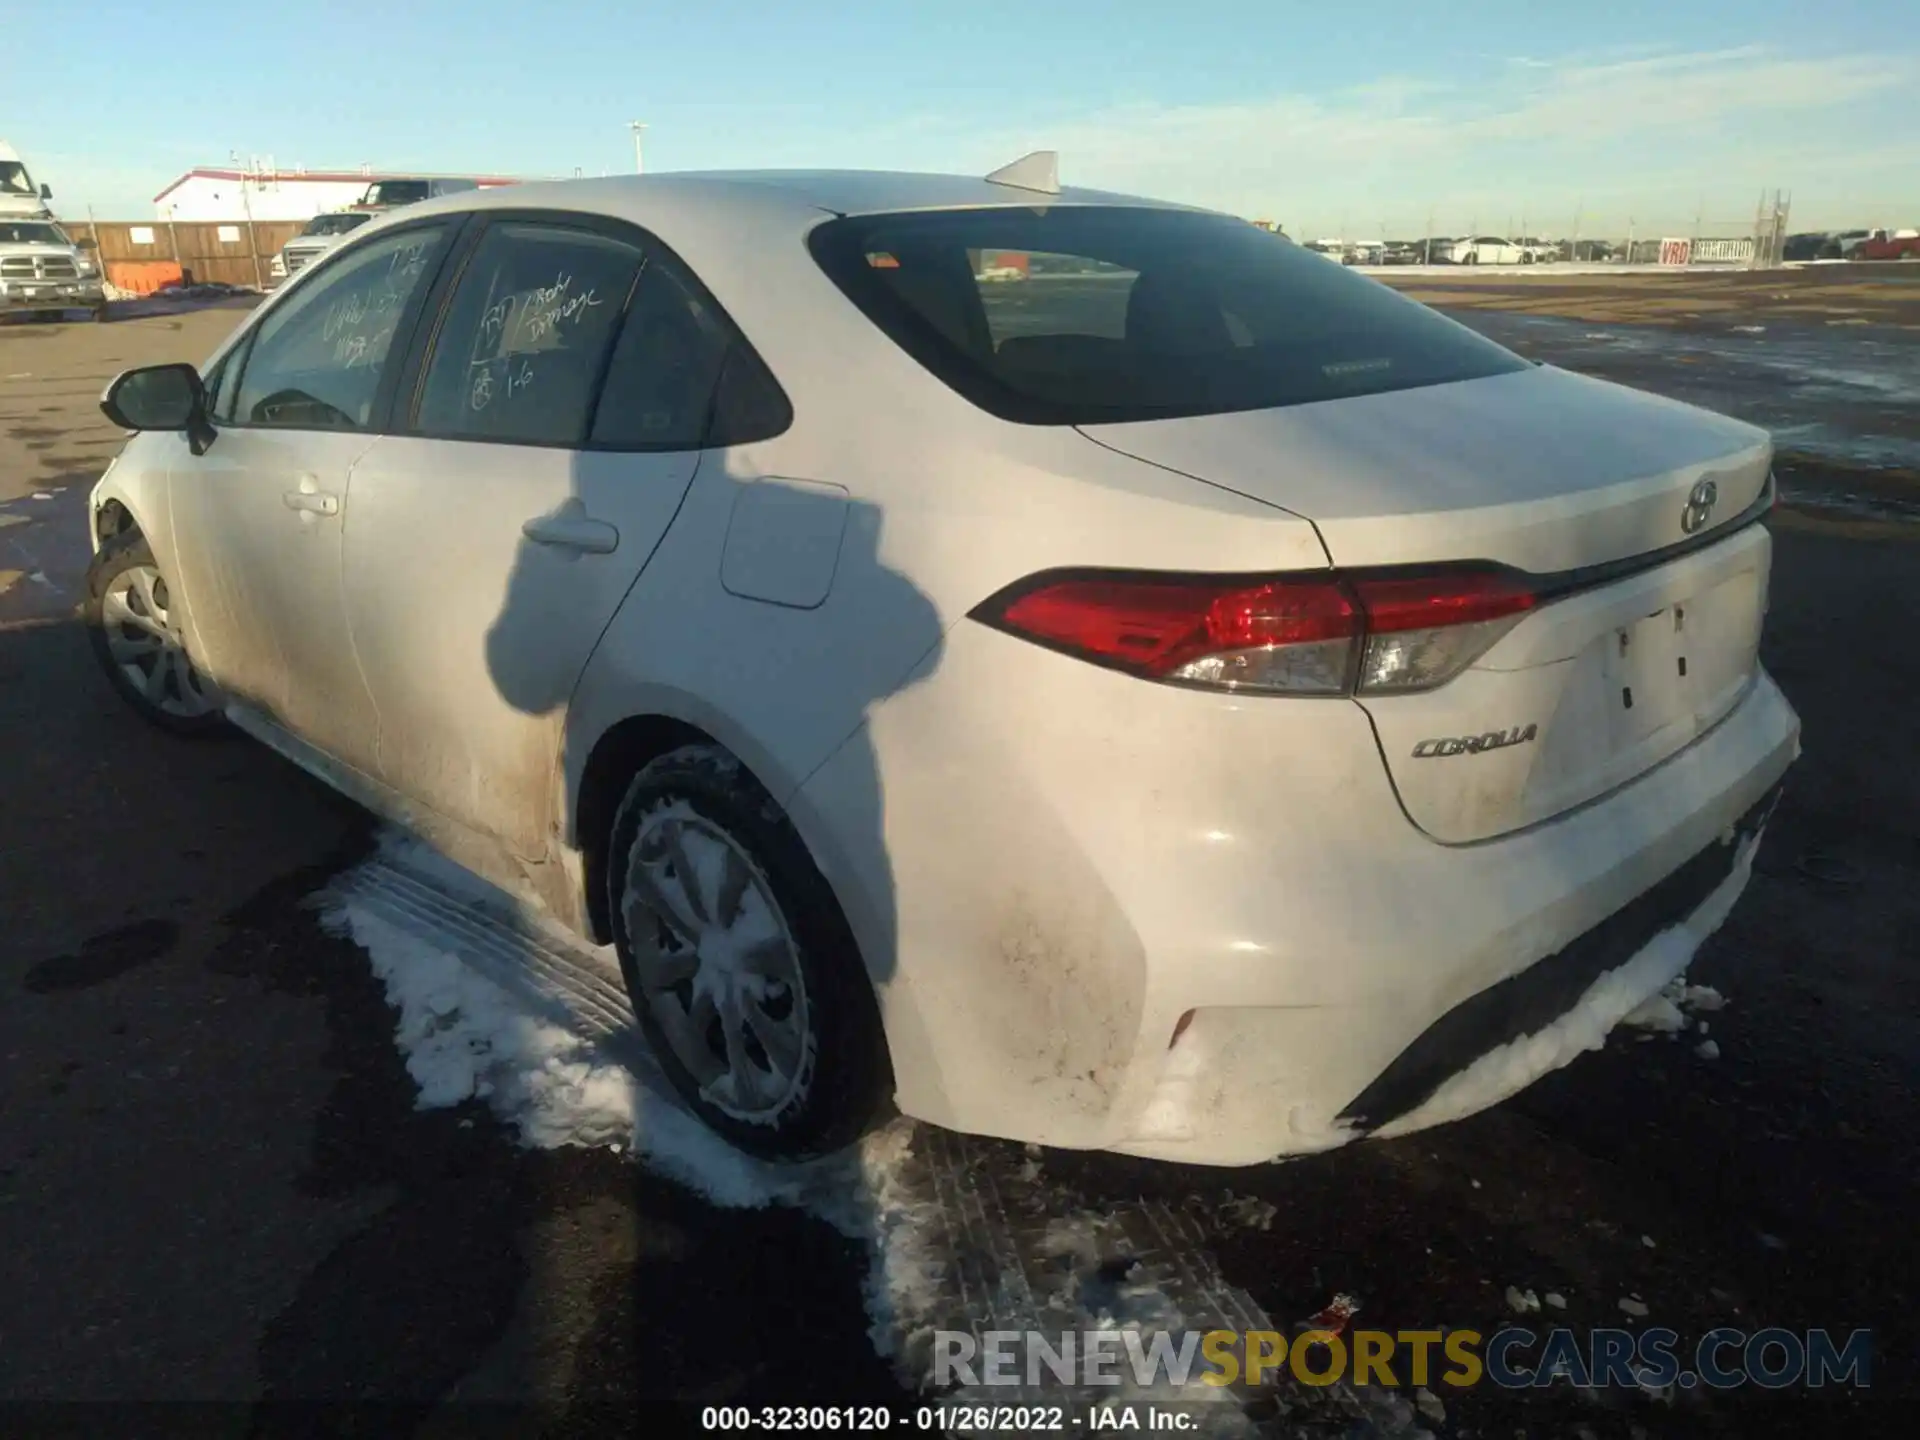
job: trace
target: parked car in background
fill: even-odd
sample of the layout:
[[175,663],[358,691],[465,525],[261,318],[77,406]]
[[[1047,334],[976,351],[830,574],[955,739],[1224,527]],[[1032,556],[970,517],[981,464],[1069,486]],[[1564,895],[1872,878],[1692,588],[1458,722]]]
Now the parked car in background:
[[1855,248],[1870,237],[1872,232],[1864,228],[1830,233],[1817,258],[1826,259],[1849,259]]
[[1519,242],[1504,237],[1484,235],[1453,241],[1449,257],[1453,263],[1470,265],[1483,264],[1529,264],[1534,262],[1534,253]]
[[1848,257],[1854,261],[1920,259],[1920,230],[1906,228],[1892,231],[1876,230],[1856,245]]
[[1422,263],[1422,250],[1418,241],[1391,241],[1386,243],[1381,255],[1381,263],[1389,265],[1408,265]]
[[[102,409],[135,434],[90,495],[87,623],[106,678],[146,718],[190,735],[238,727],[615,950],[643,1039],[687,1106],[743,1149],[790,1159],[841,1146],[888,1109],[959,1131],[1194,1162],[1244,1164],[1440,1123],[1494,1103],[1571,1058],[1668,981],[1735,904],[1798,741],[1799,721],[1758,658],[1770,569],[1771,441],[1764,429],[1521,357],[1438,313],[1220,214],[1060,186],[1030,159],[1005,180],[868,173],[672,175],[568,182],[410,205],[361,228],[257,308],[206,363],[140,367],[112,382]],[[1116,279],[1050,291],[980,282],[971,255],[1045,255]]]
[[74,241],[59,224],[50,220],[0,219],[0,313],[25,314],[56,318],[71,310],[86,310],[96,322],[105,315],[106,303],[101,271],[93,250]]
[[1791,262],[1804,262],[1818,259],[1831,238],[1827,232],[1803,232],[1786,237],[1783,243],[1781,259]]
[[1562,259],[1562,251],[1559,243],[1536,237],[1516,237],[1513,243],[1521,247],[1524,256],[1523,263],[1550,263]]
[[372,218],[375,212],[364,210],[347,210],[318,215],[312,218],[298,236],[288,241],[270,263],[270,271],[276,281],[283,280],[298,272],[345,236]]
[[1350,263],[1348,246],[1344,242],[1337,240],[1321,239],[1304,243],[1304,248],[1314,253],[1339,263]]
[[0,139],[0,219],[52,219],[51,190],[47,185],[36,183],[19,154],[4,141]]
[[370,183],[361,197],[352,208],[363,212],[378,213],[397,207],[513,182],[462,176],[419,176],[381,179]]

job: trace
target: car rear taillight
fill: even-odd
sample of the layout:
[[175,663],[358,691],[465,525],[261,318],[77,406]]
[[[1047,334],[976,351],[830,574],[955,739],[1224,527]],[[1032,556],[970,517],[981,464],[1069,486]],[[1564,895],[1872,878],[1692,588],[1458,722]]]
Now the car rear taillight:
[[1537,602],[1523,578],[1491,566],[1451,566],[1422,571],[1293,574],[1262,577],[1222,577],[1089,571],[1048,572],[1018,583],[974,609],[972,617],[1018,637],[1142,678],[1222,690],[1304,695],[1402,692],[1431,689],[1453,678],[1487,650]]
[[1352,582],[1366,617],[1367,635],[1356,688],[1362,693],[1408,692],[1432,689],[1453,678],[1480,657],[1538,601],[1523,579],[1506,571],[1488,568],[1447,570],[1391,576],[1357,577]]

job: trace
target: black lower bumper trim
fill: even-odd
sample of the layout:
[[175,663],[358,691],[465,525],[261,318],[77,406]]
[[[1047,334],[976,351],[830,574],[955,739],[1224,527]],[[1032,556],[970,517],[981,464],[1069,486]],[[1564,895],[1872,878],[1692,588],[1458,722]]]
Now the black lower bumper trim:
[[1571,1009],[1599,976],[1626,963],[1659,933],[1694,912],[1731,873],[1740,845],[1762,829],[1783,788],[1777,784],[1735,824],[1733,839],[1714,842],[1617,912],[1555,953],[1458,1004],[1417,1037],[1345,1110],[1340,1119],[1365,1132],[1409,1113],[1430,1098],[1446,1080],[1497,1047],[1541,1030]]

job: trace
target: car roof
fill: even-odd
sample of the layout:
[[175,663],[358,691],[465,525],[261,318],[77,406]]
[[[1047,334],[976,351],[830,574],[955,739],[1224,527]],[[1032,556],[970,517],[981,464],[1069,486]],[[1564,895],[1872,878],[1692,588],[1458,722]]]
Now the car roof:
[[606,213],[638,219],[657,213],[696,209],[708,214],[733,209],[744,220],[782,211],[795,218],[817,218],[823,213],[842,216],[939,209],[1071,205],[1114,205],[1191,211],[1197,207],[1082,187],[1063,187],[1056,193],[1035,192],[968,176],[855,170],[764,170],[686,172],[514,184],[406,206],[407,214],[490,208],[552,208]]

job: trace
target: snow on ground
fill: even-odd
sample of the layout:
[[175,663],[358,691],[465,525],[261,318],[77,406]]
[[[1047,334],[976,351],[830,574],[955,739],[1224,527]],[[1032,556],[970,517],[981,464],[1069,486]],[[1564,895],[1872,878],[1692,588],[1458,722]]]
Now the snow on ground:
[[[1218,1275],[1199,1233],[1178,1233],[1178,1217],[1140,1201],[1053,1212],[1038,1163],[1005,1164],[976,1143],[898,1120],[846,1154],[801,1166],[767,1166],[732,1149],[683,1109],[639,1042],[611,950],[586,948],[525,898],[503,894],[417,842],[390,834],[374,856],[315,897],[326,925],[364,947],[397,1013],[396,1036],[424,1109],[484,1100],[532,1147],[595,1146],[618,1150],[726,1208],[795,1205],[869,1246],[867,1296],[873,1342],[910,1384],[926,1382],[935,1329],[1116,1333],[1147,1346],[1158,1332],[1276,1328],[1256,1304]],[[1700,944],[1723,922],[1746,885],[1757,840],[1744,846],[1729,877],[1689,919],[1662,932],[1627,964],[1598,978],[1573,1010],[1552,1025],[1486,1055],[1381,1134],[1398,1134],[1461,1117],[1496,1103],[1593,1048],[1621,1021],[1679,1032],[1724,999],[1682,978]],[[1397,1394],[1339,1385],[1305,1402],[1381,1436],[1424,1436],[1415,1407]],[[1233,1390],[1164,1380],[1141,1390],[1129,1384],[1073,1397],[1098,1403],[1206,1400],[1210,1435],[1250,1430]],[[1013,1403],[1008,1390],[984,1387],[948,1399]],[[1530,1312],[1540,1303],[1528,1292],[1509,1292]],[[1242,1222],[1271,1224],[1271,1209]]]
[[[1668,1006],[1685,1023],[1679,1007],[1691,990],[1711,999],[1699,1008],[1716,1008],[1721,998],[1707,987],[1685,987],[1680,980],[1701,944],[1724,922],[1748,884],[1759,836],[1744,842],[1730,874],[1687,919],[1660,932],[1627,963],[1596,978],[1573,1009],[1545,1028],[1495,1049],[1449,1079],[1420,1107],[1374,1132],[1383,1138],[1408,1133],[1468,1116],[1508,1098],[1541,1077],[1572,1062],[1584,1052],[1600,1049],[1615,1025],[1648,1011],[1650,1002],[1664,1025]],[[1681,982],[1679,1003],[1667,998],[1667,987]]]
[[1671,981],[1622,1020],[1622,1024],[1651,1032],[1677,1035],[1691,1027],[1706,1033],[1708,1022],[1698,1020],[1694,1012],[1715,1012],[1725,1007],[1725,997],[1713,987],[1688,984],[1683,975]]
[[[773,1167],[736,1152],[683,1109],[638,1040],[612,952],[587,948],[529,902],[491,887],[416,841],[389,834],[373,858],[338,878],[314,899],[326,926],[363,947],[397,1014],[396,1038],[425,1110],[484,1100],[532,1147],[591,1146],[632,1153],[641,1164],[729,1209],[788,1204],[811,1212],[869,1247],[867,1298],[873,1343],[911,1386],[928,1381],[934,1330],[1038,1330],[1046,1334],[1117,1332],[1149,1347],[1157,1332],[1277,1329],[1252,1300],[1219,1277],[1198,1231],[1182,1232],[1172,1212],[1136,1200],[1059,1213],[1036,1162],[1004,1163],[997,1149],[900,1120],[870,1136],[853,1152],[806,1165]],[[1206,1402],[1205,1434],[1250,1433],[1237,1392],[1197,1382],[1083,1388],[1072,1398],[1089,1403]],[[1395,1394],[1340,1386],[1305,1397],[1305,1403],[1365,1422],[1375,1436],[1422,1436],[1413,1405]],[[984,1387],[948,1400],[1014,1403],[1008,1389]],[[1271,1206],[1234,1216],[1245,1224],[1271,1224]],[[1146,1257],[1115,1269],[1115,1256]]]

